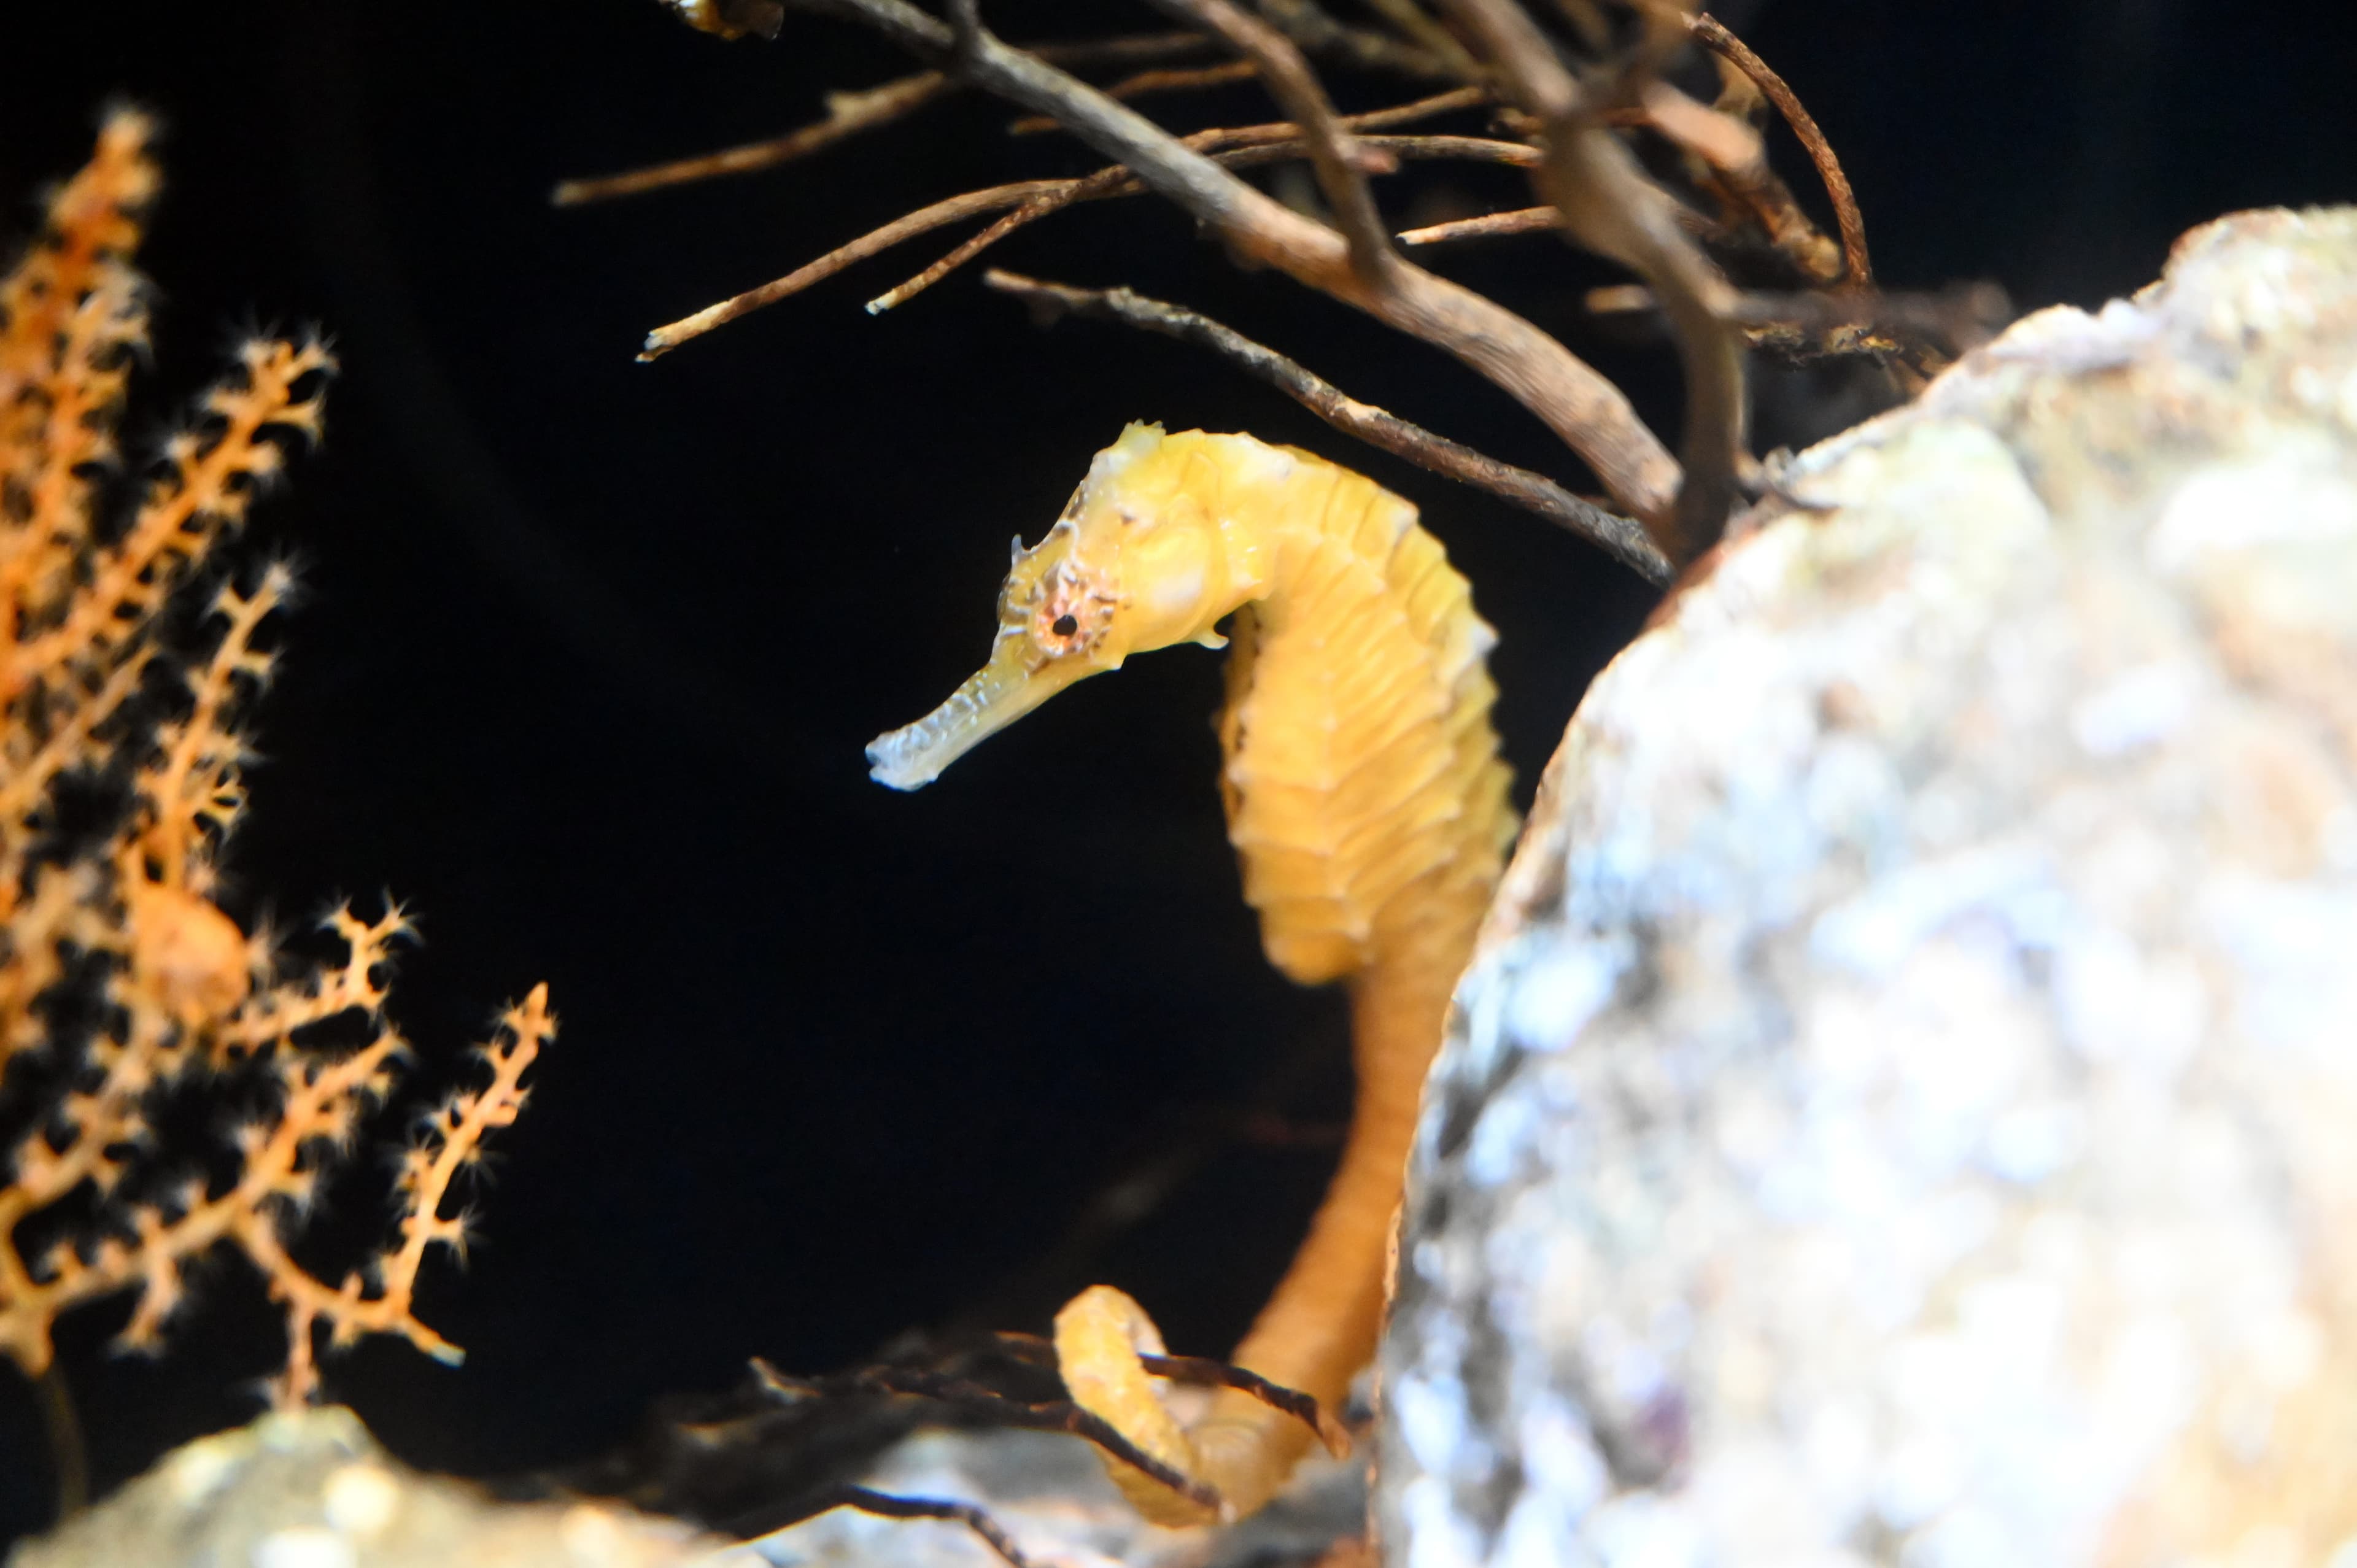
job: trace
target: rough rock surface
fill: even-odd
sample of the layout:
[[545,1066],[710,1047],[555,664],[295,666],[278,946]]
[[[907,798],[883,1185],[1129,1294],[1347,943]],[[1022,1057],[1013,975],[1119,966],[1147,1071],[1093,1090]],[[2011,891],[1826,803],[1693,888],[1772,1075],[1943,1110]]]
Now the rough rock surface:
[[[1265,1509],[1231,1527],[1172,1530],[1146,1523],[1114,1487],[1091,1447],[1061,1434],[1000,1432],[924,1432],[897,1445],[861,1484],[892,1495],[977,1502],[1030,1559],[1046,1568],[1253,1568],[1314,1562],[1340,1538],[1357,1536],[1365,1516],[1364,1465],[1314,1457],[1286,1491]],[[754,1541],[749,1548],[772,1568],[1007,1568],[1004,1562],[961,1523],[887,1519],[840,1509]]]
[[[274,1416],[186,1445],[77,1520],[7,1555],[7,1568],[1006,1568],[1006,1563],[963,1522],[885,1518],[840,1508],[747,1543],[725,1541],[607,1502],[521,1503],[495,1500],[464,1481],[412,1471],[386,1455],[349,1410],[335,1408]],[[977,1504],[1039,1568],[1258,1568],[1317,1561],[1339,1540],[1359,1535],[1365,1515],[1364,1465],[1316,1457],[1270,1507],[1226,1529],[1175,1530],[1146,1524],[1114,1487],[1090,1445],[1057,1433],[924,1431],[893,1446],[862,1482],[889,1495]]]
[[2160,284],[2098,313],[2044,311],[1953,369],[1918,402],[1792,460],[1769,516],[1672,602],[1590,691],[1556,756],[1426,1097],[1383,1376],[1377,1527],[1399,1568],[1743,1565],[2357,1564],[2357,211],[2245,213],[2182,239]]
[[416,1473],[387,1456],[348,1409],[324,1408],[273,1416],[183,1446],[102,1503],[44,1538],[23,1543],[8,1557],[9,1568],[761,1568],[752,1559],[674,1524],[598,1503],[523,1505],[494,1502],[462,1482]]

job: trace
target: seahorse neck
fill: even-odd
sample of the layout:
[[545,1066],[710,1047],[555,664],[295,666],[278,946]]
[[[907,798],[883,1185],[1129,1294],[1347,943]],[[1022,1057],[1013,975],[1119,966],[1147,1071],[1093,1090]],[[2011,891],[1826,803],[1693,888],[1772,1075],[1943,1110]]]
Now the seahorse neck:
[[1322,533],[1323,508],[1304,505],[1313,489],[1320,500],[1343,471],[1308,454],[1274,446],[1247,435],[1208,436],[1206,456],[1219,470],[1219,524],[1231,558],[1231,579],[1239,585],[1235,600],[1220,610],[1222,616],[1248,604],[1259,605],[1264,615],[1282,618],[1307,562]]

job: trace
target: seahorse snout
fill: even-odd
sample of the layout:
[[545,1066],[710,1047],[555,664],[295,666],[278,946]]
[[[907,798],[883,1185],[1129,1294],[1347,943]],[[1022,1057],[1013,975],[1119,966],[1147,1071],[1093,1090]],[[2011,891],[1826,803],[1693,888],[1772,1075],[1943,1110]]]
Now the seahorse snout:
[[875,781],[905,791],[920,789],[975,745],[1025,715],[1077,678],[1092,671],[1077,660],[1034,667],[1024,638],[1002,634],[990,660],[931,712],[912,724],[877,736],[865,750]]

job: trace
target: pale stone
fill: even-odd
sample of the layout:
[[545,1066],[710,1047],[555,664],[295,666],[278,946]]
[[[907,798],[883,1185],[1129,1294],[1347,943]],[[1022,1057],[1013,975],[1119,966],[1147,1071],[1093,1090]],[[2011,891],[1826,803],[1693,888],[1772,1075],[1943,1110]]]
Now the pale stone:
[[[1538,1520],[1556,1562],[2067,1565],[2342,1561],[2357,1523],[2357,211],[2245,213],[2188,234],[2160,284],[2100,312],[2041,311],[1948,372],[1918,401],[1791,460],[1781,489],[1591,687],[1550,769],[1430,1085],[1405,1207],[1405,1267],[1386,1345],[1376,1520],[1392,1562],[1503,1568],[1539,1559]],[[1439,1406],[1466,1412],[1453,1429],[1414,1415]]]

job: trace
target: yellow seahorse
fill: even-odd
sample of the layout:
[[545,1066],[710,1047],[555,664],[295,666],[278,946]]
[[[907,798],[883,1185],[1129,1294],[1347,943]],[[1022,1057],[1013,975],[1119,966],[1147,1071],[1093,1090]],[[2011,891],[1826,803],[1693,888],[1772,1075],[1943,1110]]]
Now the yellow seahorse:
[[[1337,1175],[1291,1268],[1231,1359],[1332,1408],[1372,1355],[1383,1313],[1386,1251],[1423,1081],[1515,823],[1490,716],[1494,692],[1483,660],[1495,634],[1473,611],[1467,586],[1405,500],[1317,456],[1251,438],[1133,424],[1092,465],[1063,514],[1036,548],[1016,542],[989,661],[931,714],[868,746],[874,779],[902,790],[922,787],[962,753],[1081,678],[1119,667],[1129,655],[1189,641],[1223,647],[1216,624],[1233,615],[1227,702],[1220,722],[1228,824],[1271,963],[1303,984],[1346,980],[1351,988],[1357,1088],[1352,1124]],[[1136,1358],[1162,1350],[1150,1319],[1122,1292],[1098,1285],[1058,1315],[1059,1367],[1076,1402],[1105,1417],[1156,1460],[1217,1489],[1231,1518],[1258,1509],[1307,1450],[1309,1429],[1249,1396],[1227,1391],[1183,1431],[1157,1399]],[[1127,1465],[1107,1463],[1140,1511],[1161,1523],[1198,1523],[1212,1512]]]

